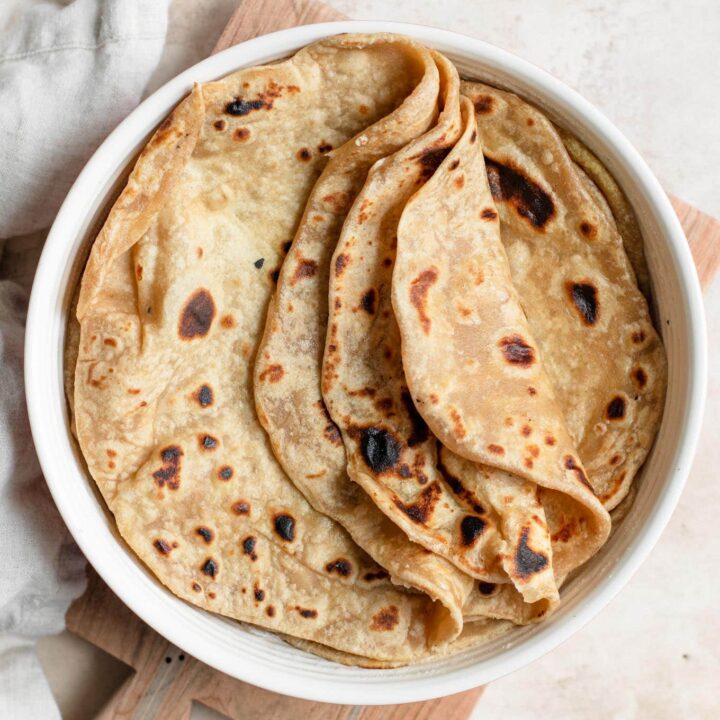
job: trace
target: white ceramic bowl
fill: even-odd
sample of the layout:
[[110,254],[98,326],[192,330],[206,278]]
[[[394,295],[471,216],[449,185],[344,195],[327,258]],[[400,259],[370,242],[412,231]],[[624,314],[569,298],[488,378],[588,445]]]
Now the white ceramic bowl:
[[[338,703],[379,704],[422,700],[466,690],[517,669],[552,649],[589,621],[622,588],[655,544],[679,499],[694,454],[701,421],[706,379],[706,338],[700,290],[693,262],[682,229],[662,188],[633,147],[608,120],[580,96],[544,71],[498,48],[458,34],[416,25],[374,22],[343,22],[306,26],[279,32],[237,45],[194,66],[158,90],[117,127],[92,157],[68,194],[46,242],[32,292],[27,328],[25,377],[32,433],[44,473],[60,512],[85,555],[115,593],[147,623],[180,648],[221,671],[267,689],[304,698]],[[63,350],[67,308],[81,268],[83,252],[134,156],[169,110],[191,89],[193,81],[210,81],[242,67],[264,63],[287,55],[320,38],[342,32],[379,32],[405,33],[447,54],[463,75],[512,89],[548,112],[555,121],[578,135],[603,161],[627,193],[641,222],[653,284],[657,317],[669,358],[669,384],[665,412],[659,435],[638,482],[638,493],[632,511],[605,547],[563,591],[563,605],[546,623],[518,629],[486,645],[431,664],[383,671],[343,667],[292,648],[273,635],[194,608],[166,591],[133,555],[118,534],[72,442],[63,390]]]

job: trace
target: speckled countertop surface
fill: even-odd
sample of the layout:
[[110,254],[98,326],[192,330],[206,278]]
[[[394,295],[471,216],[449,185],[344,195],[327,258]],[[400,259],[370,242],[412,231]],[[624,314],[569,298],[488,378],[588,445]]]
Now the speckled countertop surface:
[[[330,4],[353,18],[416,22],[462,32],[503,47],[539,65],[575,88],[604,112],[634,143],[668,190],[720,218],[720,131],[720,62],[717,49],[720,36],[720,4],[715,0],[626,0],[566,2],[562,0],[396,0],[391,3],[378,0],[328,0]],[[720,573],[717,568],[720,492],[720,277],[706,293],[711,368],[705,425],[694,467],[681,502],[659,544],[629,585],[601,614],[570,640],[529,667],[490,684],[476,709],[474,718],[581,720],[600,718],[670,720],[688,717],[711,720],[720,716]],[[41,655],[65,719],[91,718],[127,673],[123,666],[81,641],[66,634],[42,642]],[[168,41],[163,60],[151,83],[152,89],[208,54],[235,6],[235,0],[172,0]],[[202,707],[194,708],[193,719],[219,717]]]

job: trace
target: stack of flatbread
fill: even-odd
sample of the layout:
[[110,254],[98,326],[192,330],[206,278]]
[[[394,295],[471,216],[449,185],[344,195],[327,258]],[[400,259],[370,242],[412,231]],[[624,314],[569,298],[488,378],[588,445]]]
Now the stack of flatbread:
[[382,668],[465,648],[516,624],[538,622],[558,607],[562,582],[600,549],[611,531],[611,511],[627,498],[659,427],[665,395],[667,361],[642,291],[649,285],[640,232],[627,200],[599,161],[534,107],[513,94],[461,78],[447,58],[401,35],[342,35],[311,45],[284,62],[239,71],[219,81],[197,86],[156,130],[93,244],[79,291],[67,347],[66,376],[75,432],[87,465],[130,548],[173,593],[197,606],[282,633],[291,643],[341,662]]

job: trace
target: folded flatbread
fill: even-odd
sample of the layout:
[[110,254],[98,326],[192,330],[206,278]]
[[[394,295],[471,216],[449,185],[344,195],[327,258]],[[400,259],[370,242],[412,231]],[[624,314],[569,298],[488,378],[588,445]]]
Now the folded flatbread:
[[[397,232],[397,254],[392,280],[392,301],[402,340],[402,365],[415,407],[443,445],[439,456],[445,477],[458,496],[473,498],[491,512],[503,542],[499,557],[503,568],[527,600],[558,597],[553,577],[562,578],[593,555],[606,540],[611,521],[587,481],[518,299],[500,237],[498,215],[490,191],[470,101],[465,98],[471,119],[468,131],[433,178],[406,204]],[[563,543],[553,543],[550,537],[564,529]],[[488,530],[480,525],[480,540]]]
[[577,451],[593,489],[606,507],[612,510],[626,495],[637,472],[647,456],[658,429],[664,404],[667,374],[665,352],[652,323],[647,302],[637,284],[648,284],[640,232],[627,200],[605,168],[576,140],[565,134],[566,145],[545,115],[517,96],[479,83],[462,83],[462,91],[474,103],[492,194],[500,216],[501,239],[507,252],[512,278]]
[[[292,481],[315,508],[343,525],[356,542],[387,570],[395,583],[417,588],[447,607],[457,632],[462,628],[462,608],[472,588],[472,579],[440,557],[409,541],[404,532],[380,511],[360,486],[352,482],[346,473],[346,454],[338,428],[330,418],[321,395],[320,378],[328,315],[328,282],[331,258],[347,216],[366,180],[369,168],[422,135],[428,143],[443,134],[446,148],[454,144],[460,132],[459,77],[454,67],[443,56],[435,55],[435,82],[397,110],[363,131],[360,142],[350,142],[335,151],[310,195],[301,224],[281,270],[276,292],[269,306],[266,327],[255,368],[255,393],[258,415],[269,436],[276,456]],[[438,101],[443,108],[438,119]],[[364,212],[357,207],[352,212]]]
[[[366,217],[377,193],[383,195],[395,211],[402,210],[404,201],[426,181],[462,133],[457,70],[442,55],[434,54],[440,73],[442,111],[435,125],[415,141],[418,125],[408,122],[401,108],[363,133],[363,144],[349,144],[337,150],[311,194],[302,221],[279,278],[278,289],[270,305],[264,337],[259,348],[255,372],[255,394],[259,418],[267,430],[276,455],[290,477],[314,507],[342,524],[361,547],[389,572],[395,583],[420,589],[452,610],[458,618],[497,617],[525,623],[543,615],[549,607],[545,602],[530,605],[487,582],[470,594],[471,579],[442,557],[409,540],[401,528],[379,510],[361,486],[350,481],[346,471],[346,454],[338,428],[328,415],[321,393],[320,376],[328,313],[327,291],[330,261],[343,226],[350,233],[357,223],[373,229],[377,226]],[[365,299],[360,317],[372,320],[374,297]],[[361,324],[348,330],[363,344],[365,331]],[[396,137],[396,153],[387,157],[390,138]],[[500,572],[482,577],[507,582],[507,577]],[[406,165],[416,174],[411,183],[405,175]],[[312,274],[303,271],[310,263],[316,269]],[[371,162],[378,163],[365,182]],[[334,201],[339,196],[345,200],[340,206]],[[405,186],[399,193],[393,183]],[[388,266],[378,269],[388,275]]]
[[[297,230],[309,195],[332,150],[348,142],[363,145],[365,129],[398,109],[422,131],[436,116],[439,72],[428,50],[396,35],[335,37],[306,48],[284,63],[239,71],[219,81],[195,87],[150,140],[94,244],[84,273],[77,309],[80,332],[73,401],[77,436],[84,456],[125,540],[157,577],[177,595],[201,607],[351,653],[382,661],[408,661],[451,639],[459,630],[447,607],[422,594],[400,591],[337,523],[313,508],[282,471],[256,415],[252,386],[252,364],[285,250]],[[309,262],[300,273],[313,274],[315,267]]]

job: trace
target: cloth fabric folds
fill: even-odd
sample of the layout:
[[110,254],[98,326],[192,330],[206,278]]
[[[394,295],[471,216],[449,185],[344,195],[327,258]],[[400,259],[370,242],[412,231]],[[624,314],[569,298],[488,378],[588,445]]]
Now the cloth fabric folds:
[[138,103],[163,51],[167,24],[167,0],[76,0],[70,2],[11,3],[0,11],[0,549],[3,561],[0,567],[0,717],[60,717],[34,651],[35,638],[61,631],[66,608],[83,589],[85,562],[59,516],[45,484],[32,445],[24,399],[23,352],[25,318],[33,272],[46,232],[76,175],[102,140]]

